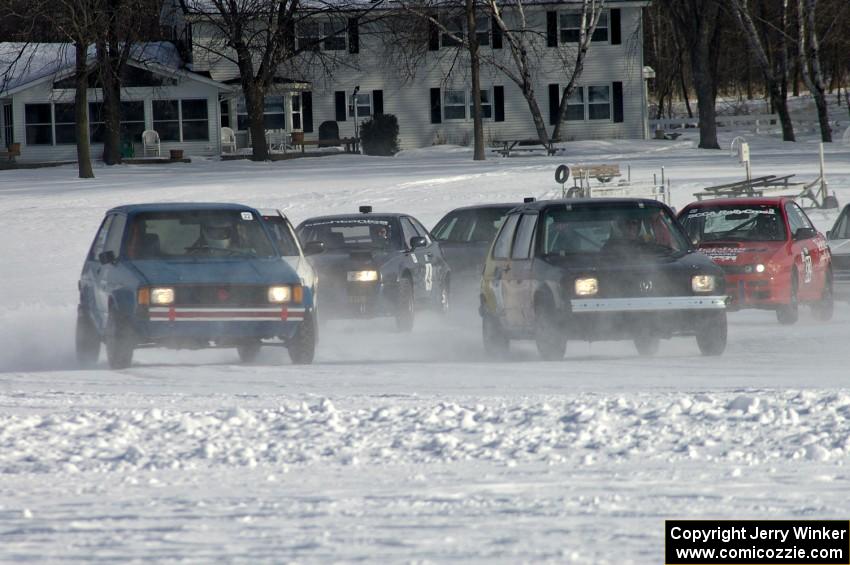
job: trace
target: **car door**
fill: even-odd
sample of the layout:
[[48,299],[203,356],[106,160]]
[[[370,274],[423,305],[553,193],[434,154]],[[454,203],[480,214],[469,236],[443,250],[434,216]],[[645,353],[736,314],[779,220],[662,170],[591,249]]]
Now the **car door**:
[[80,305],[89,312],[97,326],[101,328],[101,314],[100,298],[97,291],[98,278],[102,267],[98,258],[104,248],[109,228],[115,216],[111,214],[105,217],[100,226],[86,258],[80,281]]
[[411,238],[416,237],[420,237],[413,224],[408,217],[401,217],[399,220],[402,231],[406,253],[410,260],[409,264],[413,277],[414,295],[417,301],[423,301],[428,299],[431,289],[433,281],[432,277],[432,267],[426,267],[426,252],[424,247],[420,247],[415,249],[411,249],[410,244]]
[[427,242],[423,253],[425,272],[425,282],[426,290],[429,296],[434,299],[439,296],[440,288],[448,270],[448,266],[444,259],[438,242],[432,238],[431,233],[415,218],[411,217],[410,219],[418,235],[425,238]]
[[511,268],[507,275],[510,291],[512,295],[511,302],[515,307],[507,311],[507,315],[512,316],[511,324],[520,327],[529,327],[533,320],[533,309],[532,300],[533,292],[532,269],[533,246],[537,223],[537,216],[536,212],[521,214],[518,224],[511,253]]
[[[122,214],[114,214],[111,220],[102,249],[94,255],[97,263],[95,270],[95,298],[100,322],[105,324],[109,309],[110,298],[121,283],[120,269],[122,268],[119,260],[121,244],[126,224],[126,216]],[[100,253],[112,252],[115,262],[101,263],[99,259]]]
[[510,328],[517,328],[520,315],[519,292],[517,282],[511,276],[513,265],[511,254],[513,242],[520,217],[519,213],[508,215],[494,243],[492,254],[493,269],[491,278],[487,281],[496,303],[497,315],[504,326]]
[[799,238],[795,236],[801,228],[815,230],[813,226],[799,206],[792,202],[786,202],[785,209],[792,238],[791,244],[795,265],[798,271],[798,298],[802,300],[815,299],[819,297],[823,286],[823,269],[820,265],[822,251],[817,240],[819,235],[810,236]]

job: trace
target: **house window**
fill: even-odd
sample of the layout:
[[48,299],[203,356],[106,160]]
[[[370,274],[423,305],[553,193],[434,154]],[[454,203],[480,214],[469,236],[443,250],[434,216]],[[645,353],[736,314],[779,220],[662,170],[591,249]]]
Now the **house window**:
[[222,100],[220,103],[221,127],[230,127],[230,121],[229,110],[230,106],[228,100]]
[[308,50],[317,51],[322,50],[327,51],[346,50],[346,26],[344,22],[320,22],[312,21],[310,22],[303,22],[298,25],[298,46],[300,50]]
[[145,116],[144,101],[122,101],[120,104],[120,113],[119,117],[120,123],[120,135],[122,140],[141,141],[142,134],[145,130]]
[[571,95],[570,95],[567,100],[566,121],[581,121],[585,120],[584,88],[580,86],[575,88]]
[[92,103],[89,103],[89,137],[91,143],[103,143],[105,138],[105,123],[103,115],[103,104],[99,102]]
[[55,133],[56,144],[76,144],[76,130],[75,107],[74,103],[54,104]]
[[444,119],[449,120],[466,120],[466,95],[465,91],[459,90],[446,90],[444,93],[444,101],[443,105],[444,109]]
[[588,96],[588,116],[590,120],[611,120],[611,99],[609,86],[587,86]]
[[[489,90],[481,90],[482,119],[492,119],[492,104],[491,95]],[[469,109],[469,116],[471,120],[474,115],[474,107],[473,92],[470,90],[468,103]]]
[[[441,34],[441,45],[444,47],[456,47],[461,45],[461,41],[458,41],[455,37],[462,40],[466,37],[466,16],[458,16],[442,21],[446,31]],[[490,46],[490,18],[487,16],[476,17],[475,31],[479,46]]]
[[[581,25],[581,12],[561,12],[559,15],[559,35],[561,43],[577,43],[580,41]],[[597,41],[608,42],[608,10],[603,10],[600,14],[597,26],[592,36],[592,41]],[[588,12],[586,22],[589,26],[591,14]]]
[[[268,96],[264,98],[264,129],[285,129],[285,114],[283,96]],[[237,129],[241,131],[247,131],[250,127],[250,121],[245,98],[240,96],[237,100]]]
[[27,145],[53,145],[52,114],[52,105],[48,103],[46,104],[25,104],[26,140]]
[[294,94],[291,98],[291,104],[292,126],[293,130],[302,130],[302,119],[301,98],[300,94]]
[[366,117],[371,115],[371,93],[358,93],[356,96],[356,102],[354,99],[356,95],[352,95],[349,99],[348,112],[349,117],[354,117],[354,103],[357,107],[357,117]]
[[162,141],[205,141],[209,139],[207,102],[204,98],[200,100],[153,100],[153,124]]
[[194,100],[181,100],[181,115],[182,141],[205,141],[209,140],[208,116],[208,105],[206,99],[198,99]]
[[153,127],[159,134],[161,141],[180,141],[179,100],[156,100],[152,102],[153,114]]

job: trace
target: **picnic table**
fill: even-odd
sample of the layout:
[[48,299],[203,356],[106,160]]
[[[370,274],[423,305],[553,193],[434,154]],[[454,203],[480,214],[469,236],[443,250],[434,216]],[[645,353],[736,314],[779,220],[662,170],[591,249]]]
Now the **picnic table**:
[[800,182],[790,182],[790,179],[796,175],[790,174],[785,176],[769,175],[757,177],[750,179],[708,187],[693,195],[700,201],[705,198],[716,198],[731,197],[754,196],[758,197],[763,196],[765,190],[781,190],[804,184]]
[[347,153],[359,153],[359,147],[360,139],[358,138],[353,137],[349,138],[329,139],[319,139],[307,140],[303,139],[299,142],[293,142],[293,145],[300,145],[301,147],[302,153],[305,152],[305,146],[310,145],[315,145],[319,147],[323,147],[344,146]]
[[533,152],[540,151],[545,149],[546,153],[550,156],[556,154],[558,150],[551,141],[546,144],[541,144],[540,139],[533,139],[523,138],[521,139],[512,139],[494,140],[493,144],[501,147],[495,150],[495,151],[505,157],[509,157],[512,152]]

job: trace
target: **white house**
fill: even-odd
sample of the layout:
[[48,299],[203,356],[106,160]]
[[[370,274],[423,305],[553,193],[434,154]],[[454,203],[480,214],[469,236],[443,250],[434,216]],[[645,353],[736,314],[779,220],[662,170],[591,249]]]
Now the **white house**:
[[[284,128],[288,131],[304,131],[308,139],[317,136],[320,123],[336,121],[340,136],[353,136],[356,129],[354,115],[356,110],[359,122],[373,113],[391,113],[399,119],[401,147],[419,147],[444,142],[467,143],[472,135],[470,78],[466,72],[468,58],[463,52],[455,62],[456,45],[435,26],[427,38],[427,48],[412,71],[404,69],[393,52],[398,50],[380,28],[384,23],[359,24],[353,17],[341,23],[325,19],[298,26],[296,41],[335,34],[320,43],[322,63],[315,54],[302,55],[279,70],[280,83],[266,99],[266,128]],[[561,139],[643,138],[647,135],[641,9],[650,2],[642,0],[608,0],[599,22],[576,92],[572,95]],[[524,4],[530,27],[539,30],[535,96],[549,126],[554,125],[554,113],[568,79],[561,59],[578,38],[577,0],[525,0]],[[536,138],[529,108],[518,86],[491,64],[482,67],[481,81],[485,118],[486,139]],[[191,69],[209,74],[213,79],[238,85],[239,72],[232,54],[221,45],[217,32],[199,6],[205,3],[176,0],[169,22],[184,32],[192,46]],[[487,17],[482,17],[476,31],[484,58],[510,59],[509,50],[498,29]],[[222,122],[236,130],[242,146],[247,144],[247,113],[238,90],[221,104]],[[387,10],[399,9],[390,1]]]
[[[128,71],[121,93],[121,137],[131,142],[138,157],[142,154],[141,133],[146,130],[159,131],[161,152],[166,156],[171,148],[182,149],[188,154],[220,154],[219,100],[221,93],[231,90],[229,86],[185,69],[174,45],[164,42],[143,44],[134,50],[128,63]],[[69,44],[30,44],[26,45],[3,43],[0,47],[0,145],[4,148],[15,141],[21,145],[20,162],[40,162],[76,160],[76,142],[74,100],[74,49]],[[88,89],[89,132],[93,158],[100,158],[103,151],[102,91],[92,79],[92,88]],[[94,53],[92,48],[89,55],[93,62]]]

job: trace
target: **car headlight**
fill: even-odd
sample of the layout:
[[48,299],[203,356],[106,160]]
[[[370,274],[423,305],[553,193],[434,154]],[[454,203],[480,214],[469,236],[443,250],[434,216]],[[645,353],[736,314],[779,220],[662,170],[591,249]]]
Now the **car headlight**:
[[292,297],[291,287],[284,285],[280,286],[273,286],[268,288],[268,301],[272,303],[283,303],[290,302]]
[[713,292],[716,286],[716,278],[712,275],[697,275],[692,277],[692,290],[697,293]]
[[364,270],[362,271],[349,271],[347,274],[347,280],[350,282],[373,282],[379,280],[379,273],[375,270]]
[[766,269],[765,265],[760,263],[755,265],[754,269],[756,273],[763,273]]
[[150,291],[151,304],[158,305],[169,305],[173,303],[175,296],[174,289],[169,287],[153,287]]
[[598,280],[595,278],[589,277],[591,278],[579,278],[575,280],[575,294],[578,296],[591,296],[597,294],[598,290]]

